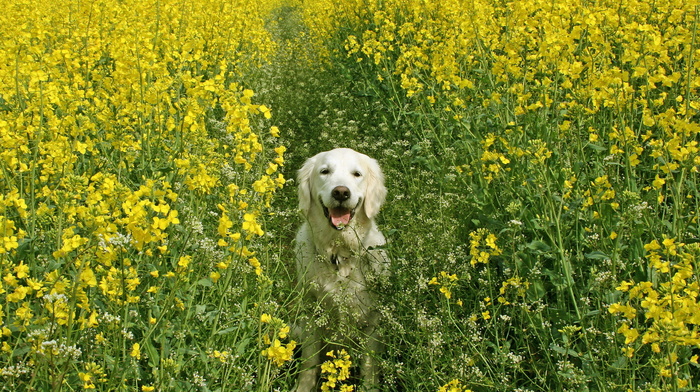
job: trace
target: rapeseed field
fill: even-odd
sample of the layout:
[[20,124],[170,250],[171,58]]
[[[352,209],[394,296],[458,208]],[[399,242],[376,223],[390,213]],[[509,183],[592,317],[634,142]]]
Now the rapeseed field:
[[[386,174],[389,197],[378,222],[390,241],[391,275],[377,284],[385,350],[377,355],[385,391],[695,391],[700,383],[699,185],[700,155],[700,6],[696,0],[547,0],[403,0],[201,0],[109,0],[53,2],[10,0],[0,17],[0,389],[10,391],[293,391],[297,371],[295,323],[308,314],[301,306],[304,288],[295,286],[291,243],[301,219],[296,212],[294,173],[306,157],[333,147],[352,147],[378,159]],[[325,355],[321,390],[359,390],[355,368],[361,350],[351,345]],[[322,326],[329,320],[307,319]]]

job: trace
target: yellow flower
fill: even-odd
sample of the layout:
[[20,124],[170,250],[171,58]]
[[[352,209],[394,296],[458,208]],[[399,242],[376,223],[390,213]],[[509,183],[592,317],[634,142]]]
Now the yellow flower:
[[456,274],[451,275],[445,271],[441,271],[437,277],[433,277],[429,282],[430,285],[441,285],[439,291],[448,299],[452,298],[452,290],[456,285],[458,278]]
[[17,278],[22,279],[27,278],[29,275],[29,266],[28,266],[22,261],[21,260],[20,264],[14,267],[14,270]]
[[262,273],[261,263],[259,261],[256,257],[253,257],[248,260],[249,264],[253,267],[256,275],[260,276]]
[[621,349],[622,352],[626,357],[631,358],[634,356],[635,350],[634,348],[630,347],[626,347]]
[[608,307],[608,311],[613,314],[619,313],[623,313],[624,317],[628,319],[632,319],[637,316],[636,315],[636,309],[630,306],[623,305],[618,303],[613,303]]
[[457,379],[453,379],[453,380],[439,388],[437,392],[471,392],[471,390],[467,389],[466,388],[462,386],[461,381]]
[[661,245],[659,244],[657,240],[653,240],[653,241],[649,243],[644,245],[644,249],[648,251],[649,252],[661,249]]
[[243,230],[247,232],[251,235],[255,234],[261,237],[264,233],[259,223],[258,223],[254,214],[246,213],[244,216],[244,221],[242,225]]
[[286,325],[279,329],[278,336],[281,339],[285,339],[287,338],[290,331],[290,327]]
[[131,353],[130,351],[130,356],[138,359],[139,358],[141,354],[140,349],[140,344],[138,343],[134,343],[132,346]]
[[470,255],[472,256],[471,263],[473,265],[480,263],[486,264],[491,257],[499,255],[502,253],[501,249],[496,245],[497,237],[486,229],[478,229],[478,230],[470,233]]
[[218,232],[221,237],[227,237],[229,234],[229,229],[233,227],[233,223],[229,218],[225,212],[223,214],[222,212],[220,219],[219,218]]
[[191,262],[192,258],[192,256],[188,255],[184,256],[181,256],[178,261],[178,266],[184,269],[185,268],[187,268]]
[[277,339],[275,339],[270,346],[262,351],[262,355],[268,359],[279,367],[283,365],[287,361],[291,360],[293,355],[294,348],[296,347],[296,342],[292,341],[284,345]]
[[[322,383],[321,388],[322,392],[332,391],[338,384],[347,380],[350,376],[350,369],[352,365],[349,354],[343,349],[342,349],[337,352],[333,351],[326,352],[326,356],[330,358],[321,365],[321,374],[326,380]],[[340,391],[354,391],[354,386],[345,384],[340,387]]]
[[632,287],[634,284],[635,283],[631,282],[624,281],[620,283],[620,284],[616,289],[616,290],[624,292],[627,292],[631,286]]
[[625,336],[625,344],[630,344],[636,341],[639,336],[639,333],[637,329],[631,328],[625,323],[623,323],[621,327],[617,330],[617,332]]

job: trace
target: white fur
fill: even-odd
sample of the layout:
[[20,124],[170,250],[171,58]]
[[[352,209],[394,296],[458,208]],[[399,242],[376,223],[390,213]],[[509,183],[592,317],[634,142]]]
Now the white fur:
[[[303,326],[302,351],[303,361],[296,392],[316,391],[319,377],[319,364],[325,359],[324,338],[342,327],[337,323],[347,323],[363,332],[364,352],[360,369],[365,391],[377,388],[378,376],[373,356],[381,349],[375,331],[379,318],[375,308],[375,296],[367,287],[368,280],[384,274],[388,260],[385,253],[380,247],[385,244],[385,238],[376,225],[374,219],[384,201],[387,193],[382,172],[374,159],[350,149],[336,149],[320,153],[308,159],[298,173],[299,207],[306,219],[296,236],[297,272],[299,281],[308,292],[307,298],[320,304],[330,321],[325,327],[321,327],[312,319]],[[324,213],[324,207],[328,209],[341,207],[341,211],[354,210],[354,215],[347,225],[339,225],[343,229],[338,229]],[[347,191],[345,201],[333,196],[334,190]]]

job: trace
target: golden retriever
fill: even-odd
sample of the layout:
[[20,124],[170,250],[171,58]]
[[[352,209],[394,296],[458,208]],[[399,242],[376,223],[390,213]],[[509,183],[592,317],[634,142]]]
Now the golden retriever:
[[302,369],[298,379],[297,392],[317,391],[319,378],[319,368],[327,341],[334,333],[348,327],[361,331],[360,338],[342,337],[362,346],[363,355],[360,370],[364,391],[377,390],[378,374],[373,356],[379,352],[381,346],[375,333],[379,317],[375,307],[374,293],[368,289],[368,282],[385,274],[388,259],[382,247],[385,243],[385,237],[378,229],[374,219],[385,199],[387,191],[384,182],[384,176],[376,160],[350,149],[341,148],[320,153],[308,159],[298,173],[299,207],[306,219],[296,236],[297,273],[299,281],[308,292],[307,298],[313,301],[322,311],[318,318],[309,320],[302,327]]

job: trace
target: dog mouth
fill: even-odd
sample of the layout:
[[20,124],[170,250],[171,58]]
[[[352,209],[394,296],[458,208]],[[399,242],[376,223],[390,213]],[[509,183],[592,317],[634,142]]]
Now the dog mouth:
[[338,230],[343,230],[347,226],[348,226],[355,213],[355,209],[352,209],[340,206],[338,207],[332,207],[330,208],[323,206],[324,214],[328,219],[331,226]]

